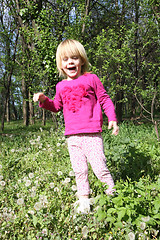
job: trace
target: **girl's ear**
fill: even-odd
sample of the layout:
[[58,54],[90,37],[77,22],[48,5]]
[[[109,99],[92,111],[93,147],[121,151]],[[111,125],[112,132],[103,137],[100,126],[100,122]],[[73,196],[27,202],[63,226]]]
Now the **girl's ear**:
[[86,63],[85,62],[81,57],[81,64],[82,66]]

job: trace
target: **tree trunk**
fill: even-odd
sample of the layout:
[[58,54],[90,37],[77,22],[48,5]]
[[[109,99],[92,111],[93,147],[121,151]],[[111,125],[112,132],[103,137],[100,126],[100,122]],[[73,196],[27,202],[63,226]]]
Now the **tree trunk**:
[[8,94],[7,99],[6,103],[7,101],[6,108],[6,121],[9,122],[10,122],[10,99],[9,95]]
[[30,124],[33,125],[35,124],[34,113],[34,109],[33,105],[32,96],[31,92],[29,90],[29,108],[30,120]]
[[[134,74],[136,81],[137,83],[139,73],[138,72],[138,17],[139,19],[138,15],[139,7],[137,3],[137,0],[135,0],[135,24],[136,28],[135,26],[134,41],[134,45],[135,59]],[[135,108],[136,102],[136,100],[133,94],[132,98],[131,109],[131,117],[133,117],[134,118],[136,113]]]
[[14,120],[17,120],[18,119],[18,115],[17,110],[14,103],[14,98],[15,97],[11,96],[11,101],[13,112]]
[[43,114],[42,121],[44,127],[46,124],[46,116],[45,109],[42,109]]
[[122,100],[124,96],[123,93],[123,91],[118,91],[116,95],[116,105],[115,103],[116,107],[116,113],[118,121],[118,122],[122,122],[123,110],[123,105]]
[[23,103],[23,122],[25,126],[28,126],[29,124],[29,103],[28,98],[29,100],[28,92],[28,88],[24,77],[24,73],[22,73],[22,87]]
[[4,129],[5,113],[6,111],[6,100],[4,100],[2,112],[1,121],[1,131],[5,130]]
[[[84,20],[85,21],[86,16],[88,16],[89,10],[90,0],[86,0],[85,6],[86,4],[85,15]],[[85,22],[84,22],[82,28],[82,34],[84,34],[85,28]]]
[[1,131],[5,130],[4,129],[5,115],[6,114],[7,100],[9,95],[11,82],[11,78],[13,69],[11,67],[11,70],[8,76],[7,81],[7,85],[6,83],[7,86],[4,100],[2,113],[1,124]]
[[[121,70],[123,67],[122,62],[120,66],[120,64],[117,65],[117,86],[120,86],[120,89],[117,90],[116,99],[116,111],[118,122],[122,122],[123,110],[123,103],[124,93],[122,88],[125,82],[125,79],[124,79],[121,73],[123,71]],[[122,8],[121,17],[119,17],[119,12],[117,9],[117,31],[119,35],[118,37],[119,39],[118,49],[121,49],[122,47],[124,33],[124,29],[120,28],[124,25],[125,9],[125,0],[123,0],[122,4]],[[118,9],[118,1],[116,0],[115,3],[116,8]],[[119,31],[120,30],[122,31]]]

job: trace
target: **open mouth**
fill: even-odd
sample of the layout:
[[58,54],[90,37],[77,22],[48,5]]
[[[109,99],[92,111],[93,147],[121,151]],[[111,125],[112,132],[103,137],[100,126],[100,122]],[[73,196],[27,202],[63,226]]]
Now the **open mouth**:
[[76,67],[74,66],[66,68],[71,71],[74,70],[76,70]]

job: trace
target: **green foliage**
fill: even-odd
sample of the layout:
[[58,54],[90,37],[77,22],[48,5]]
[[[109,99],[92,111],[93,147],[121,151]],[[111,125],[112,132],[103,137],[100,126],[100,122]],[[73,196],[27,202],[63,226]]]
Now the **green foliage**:
[[[129,179],[125,181],[121,181],[116,184],[115,189],[117,189],[114,197],[107,196],[103,194],[99,195],[96,201],[98,208],[96,215],[99,221],[105,221],[107,230],[113,233],[113,237],[120,237],[117,239],[151,239],[157,236],[158,232],[158,227],[160,224],[160,216],[159,212],[160,206],[160,178],[157,178],[153,183],[149,177],[145,178],[141,178],[138,182],[133,182]],[[129,238],[129,233],[132,232],[135,238]]]
[[[145,176],[149,174],[152,178],[160,172],[160,152],[159,143],[157,142],[156,135],[154,131],[154,127],[150,125],[137,125],[135,130],[134,124],[129,124],[123,123],[125,124],[121,124],[120,130],[120,134],[116,137],[112,136],[110,138],[109,134],[105,130],[104,139],[104,147],[107,158],[108,163],[112,169],[115,179],[120,178],[126,180],[127,176],[133,180],[137,180],[141,177]],[[153,137],[151,139],[151,132]]]
[[[121,122],[123,115],[134,117],[144,112],[135,97],[135,94],[141,104],[150,113],[154,94],[156,94],[153,110],[156,120],[160,107],[158,99],[160,95],[159,74],[159,62],[160,58],[159,45],[159,21],[157,1],[153,0],[147,1],[118,1],[116,5],[114,1],[90,1],[88,6],[86,1],[67,1],[62,0],[52,1],[22,1],[8,0],[6,4],[4,0],[0,0],[2,6],[1,11],[2,20],[0,25],[1,51],[1,73],[0,90],[1,92],[0,99],[3,103],[3,94],[6,84],[4,81],[7,72],[12,65],[13,48],[15,44],[16,34],[19,30],[19,37],[18,46],[16,54],[16,61],[14,68],[12,80],[13,86],[15,80],[21,87],[21,82],[25,83],[25,91],[23,88],[23,97],[28,101],[29,96],[28,91],[32,97],[33,92],[43,91],[47,94],[53,96],[55,92],[55,85],[60,80],[57,71],[55,57],[58,44],[65,38],[75,38],[84,44],[86,50],[91,64],[91,70],[99,76],[103,83],[107,91],[115,103],[118,117]],[[17,91],[18,99],[22,106],[22,91]],[[19,103],[14,105],[17,109],[22,108]],[[14,91],[12,87],[11,95],[17,94]],[[6,56],[10,53],[10,59]],[[148,118],[151,118],[149,114]]]
[[[159,233],[160,221],[160,217],[159,213],[160,207],[160,192],[159,163],[159,146],[156,141],[156,137],[151,125],[142,125],[136,126],[130,123],[123,123],[120,127],[120,133],[117,137],[109,135],[112,134],[104,127],[103,135],[104,141],[104,148],[107,160],[107,164],[109,169],[113,175],[116,183],[114,195],[108,196],[104,195],[104,190],[108,187],[98,181],[89,166],[89,180],[92,192],[90,196],[93,200],[92,210],[90,214],[86,215],[75,215],[73,209],[73,204],[76,200],[75,178],[72,170],[63,130],[54,130],[52,122],[48,122],[47,125],[42,128],[38,121],[35,126],[24,127],[20,121],[6,124],[4,133],[0,137],[1,152],[0,157],[0,239],[20,239],[69,239],[67,240],[76,239],[115,239],[120,240],[127,239],[160,239]],[[144,155],[146,161],[150,160],[150,167],[145,168]],[[131,165],[132,160],[135,163]]]

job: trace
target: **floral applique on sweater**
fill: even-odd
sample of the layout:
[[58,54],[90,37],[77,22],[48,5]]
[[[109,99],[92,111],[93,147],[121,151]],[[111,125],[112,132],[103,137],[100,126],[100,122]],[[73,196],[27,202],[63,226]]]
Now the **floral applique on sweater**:
[[67,107],[69,111],[76,112],[79,110],[84,103],[84,97],[88,96],[87,95],[87,92],[85,86],[81,84],[80,85],[71,87],[66,87],[68,86],[64,87],[64,89],[62,91],[63,104]]

